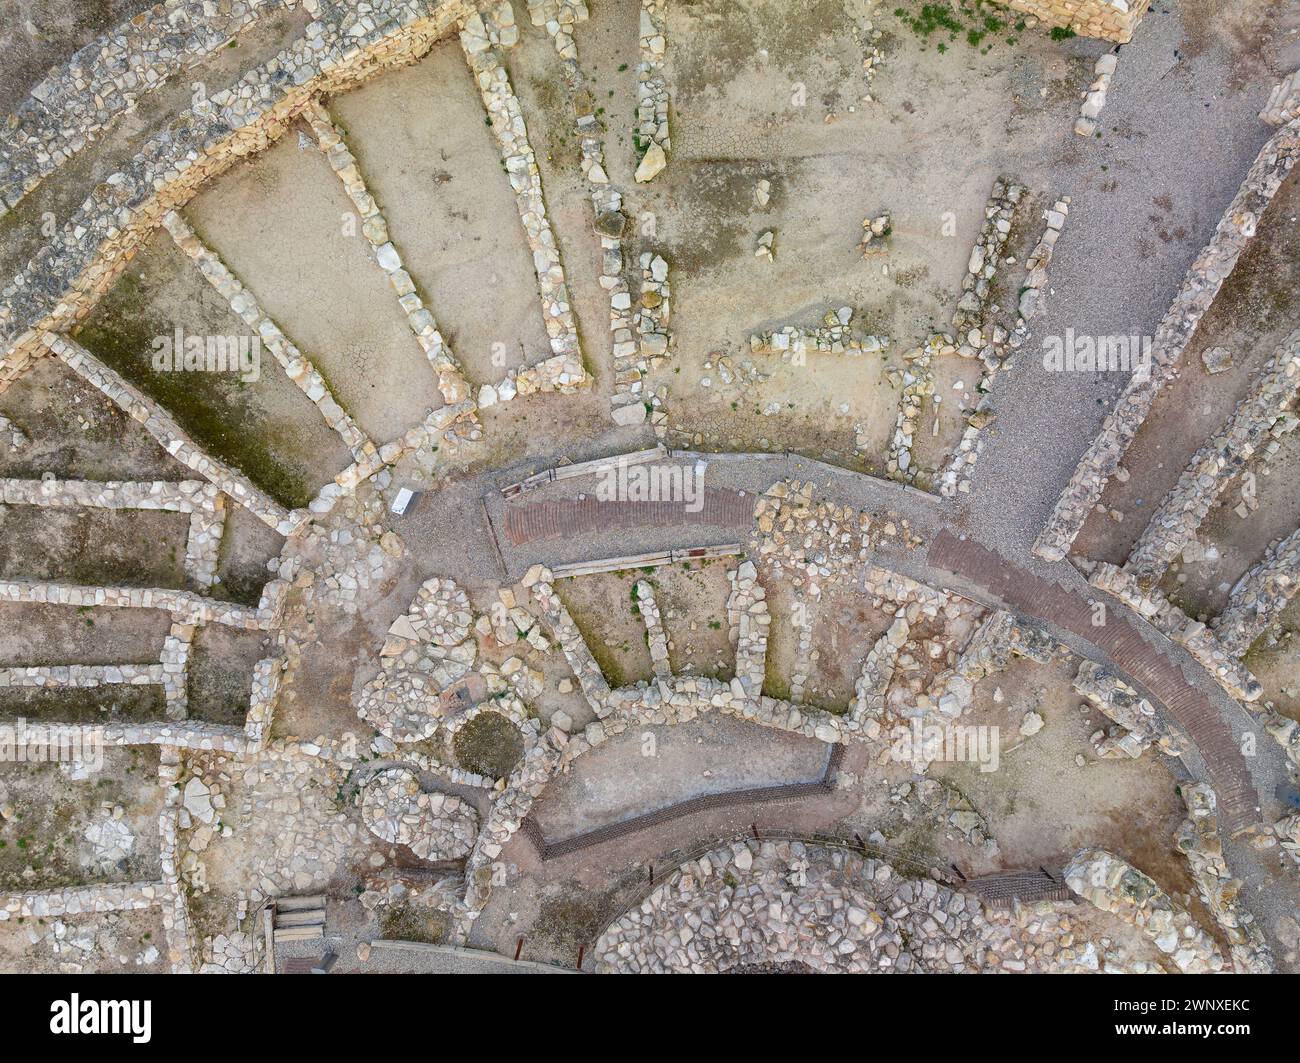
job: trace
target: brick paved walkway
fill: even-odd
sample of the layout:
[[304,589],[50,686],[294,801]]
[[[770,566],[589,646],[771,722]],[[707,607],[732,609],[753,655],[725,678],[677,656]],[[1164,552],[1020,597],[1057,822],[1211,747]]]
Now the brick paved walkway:
[[683,526],[747,527],[751,524],[755,497],[732,489],[705,489],[702,508],[697,512],[689,512],[684,502],[603,501],[591,496],[581,500],[569,499],[507,505],[505,512],[505,533],[512,547],[541,540],[580,536],[586,533],[611,529]]
[[1206,765],[1207,774],[1219,800],[1220,814],[1231,832],[1257,821],[1257,799],[1246,764],[1231,728],[1208,698],[1186,680],[1180,668],[1144,639],[1132,621],[1122,614],[1117,603],[1109,602],[1104,626],[1092,626],[1093,610],[1086,598],[1026,571],[973,540],[963,541],[944,530],[932,541],[928,556],[931,564],[964,577],[984,587],[1013,608],[1031,617],[1039,617],[1074,633],[1099,648],[1120,672],[1146,689],[1182,727],[1196,745]]

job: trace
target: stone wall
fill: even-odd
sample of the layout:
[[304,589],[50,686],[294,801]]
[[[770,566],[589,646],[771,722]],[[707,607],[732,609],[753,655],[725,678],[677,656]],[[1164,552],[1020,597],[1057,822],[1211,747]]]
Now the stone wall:
[[1051,27],[1067,28],[1082,36],[1099,38],[1127,44],[1150,5],[1151,0],[996,0],[1015,10],[1038,18]]
[[1034,545],[1034,553],[1048,561],[1063,560],[1149,412],[1163,385],[1177,373],[1183,351],[1255,233],[1259,220],[1300,156],[1300,118],[1273,135],[1261,150],[1210,241],[1192,265],[1153,339],[1150,372],[1135,373],[1081,460]]
[[1100,849],[1085,849],[1077,853],[1065,870],[1064,877],[1071,889],[1102,910],[1114,914],[1147,935],[1182,973],[1215,973],[1225,970],[1225,961],[1216,943],[1192,918],[1187,911],[1146,875],[1113,854]]
[[1093,736],[1094,750],[1104,759],[1125,757],[1136,758],[1153,744],[1170,756],[1181,756],[1187,747],[1186,737],[1165,723],[1152,704],[1116,675],[1089,660],[1085,660],[1081,664],[1073,684],[1074,689],[1117,725],[1110,733],[1100,732]]
[[12,382],[43,349],[41,331],[65,331],[84,318],[168,212],[190,199],[202,184],[238,160],[263,150],[287,130],[292,120],[316,95],[353,88],[379,71],[415,61],[475,9],[469,0],[380,0],[362,7],[339,0],[311,0],[319,14],[309,33],[263,65],[246,73],[234,86],[177,115],[168,128],[149,139],[124,169],[99,184],[63,228],[0,295],[0,390]]
[[1189,617],[1173,604],[1156,588],[1144,589],[1132,575],[1113,565],[1100,562],[1088,578],[1091,585],[1114,596],[1141,616],[1162,634],[1185,648],[1219,683],[1230,696],[1248,702],[1258,699],[1263,691],[1262,685],[1218,640],[1207,626]]
[[1237,657],[1244,656],[1253,642],[1278,620],[1287,605],[1300,589],[1300,528],[1286,538],[1272,545],[1262,560],[1245,573],[1233,588],[1226,607],[1213,622],[1215,632],[1225,649]]
[[1221,493],[1246,467],[1251,458],[1272,439],[1296,426],[1296,419],[1288,414],[1300,393],[1300,329],[1292,334],[1257,375],[1248,394],[1238,403],[1230,419],[1219,432],[1203,444],[1150,519],[1124,566],[1144,587],[1160,582],[1169,566],[1189,544]]
[[[6,123],[0,123],[0,217],[18,205],[40,182],[86,147],[121,116],[134,110],[140,98],[183,70],[198,63],[236,37],[242,30],[271,14],[298,6],[299,0],[245,0],[238,4],[215,5],[209,0],[165,0],[84,47],[64,65],[56,68],[37,84]],[[323,6],[316,0],[303,0],[303,8],[315,14]]]

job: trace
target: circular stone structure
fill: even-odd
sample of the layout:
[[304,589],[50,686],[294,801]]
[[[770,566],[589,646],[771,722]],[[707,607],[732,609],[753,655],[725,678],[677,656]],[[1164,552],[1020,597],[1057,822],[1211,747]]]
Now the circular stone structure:
[[437,646],[448,647],[461,643],[468,636],[473,617],[468,597],[460,586],[451,579],[434,578],[423,583],[405,616],[420,638]]
[[409,609],[391,626],[380,673],[365,684],[356,700],[357,715],[394,742],[408,743],[432,737],[444,713],[440,695],[469,672],[477,657],[477,643],[469,636],[473,615],[467,595],[454,580],[434,577],[421,586]]
[[409,847],[419,858],[436,862],[463,858],[471,850],[478,832],[478,814],[474,807],[455,795],[422,791],[417,775],[410,769],[399,767],[379,772],[364,785],[361,800],[362,818],[369,830],[384,841]]

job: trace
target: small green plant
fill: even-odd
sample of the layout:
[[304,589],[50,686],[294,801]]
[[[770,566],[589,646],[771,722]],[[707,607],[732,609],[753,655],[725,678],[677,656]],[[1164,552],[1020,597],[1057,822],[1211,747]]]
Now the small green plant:
[[1050,38],[1055,41],[1063,41],[1075,37],[1076,35],[1075,31],[1068,27],[1053,27],[1050,32]]

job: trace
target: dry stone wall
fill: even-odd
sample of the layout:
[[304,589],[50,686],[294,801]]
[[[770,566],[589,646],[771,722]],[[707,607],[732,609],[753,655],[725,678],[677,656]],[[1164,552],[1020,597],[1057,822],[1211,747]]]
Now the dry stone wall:
[[1131,40],[1134,32],[1150,5],[1151,0],[997,0],[1013,9],[1038,18],[1051,27],[1067,28],[1082,36],[1101,38],[1123,44]]
[[1033,552],[1047,561],[1063,560],[1146,417],[1162,387],[1177,372],[1184,349],[1240,257],[1254,236],[1260,219],[1300,155],[1300,118],[1275,133],[1261,150],[1210,241],[1192,265],[1153,339],[1150,372],[1134,373],[1119,400],[1081,460],[1036,541]]
[[1259,450],[1300,423],[1291,412],[1300,391],[1300,330],[1291,335],[1256,377],[1248,394],[1241,400],[1223,428],[1203,444],[1151,518],[1123,567],[1145,587],[1159,582],[1170,565],[1191,541],[1226,485],[1240,474]]
[[1262,685],[1218,640],[1207,626],[1191,618],[1167,600],[1157,588],[1142,589],[1135,577],[1114,565],[1098,563],[1089,577],[1091,585],[1114,596],[1139,614],[1165,636],[1184,647],[1220,684],[1232,697],[1249,702],[1258,699],[1263,691]]
[[[195,65],[232,40],[245,28],[273,13],[296,8],[300,0],[245,0],[241,3],[218,5],[208,0],[168,0],[149,9],[78,51],[66,65],[54,68],[31,92],[6,123],[0,123],[0,217],[18,205],[40,182],[80,152],[122,116],[134,110],[139,99],[187,67]],[[317,14],[322,5],[316,0],[301,0],[304,9]]]
[[1254,641],[1275,624],[1290,601],[1300,589],[1300,528],[1289,536],[1270,547],[1264,558],[1244,575],[1232,589],[1227,605],[1212,624],[1220,642],[1228,652],[1239,658],[1244,656]]
[[1104,911],[1113,913],[1148,936],[1182,973],[1216,973],[1225,970],[1225,960],[1214,941],[1177,902],[1161,889],[1151,878],[1113,854],[1100,849],[1085,849],[1078,852],[1064,871],[1065,881],[1074,892]]
[[85,316],[169,211],[180,207],[205,182],[241,158],[260,152],[287,130],[296,114],[315,96],[355,86],[381,70],[415,61],[474,9],[468,0],[378,0],[363,7],[337,0],[312,0],[317,17],[306,36],[201,105],[180,113],[163,131],[146,141],[125,168],[98,185],[62,229],[0,295],[0,391],[25,370],[32,358],[44,355],[43,330],[65,331]]

